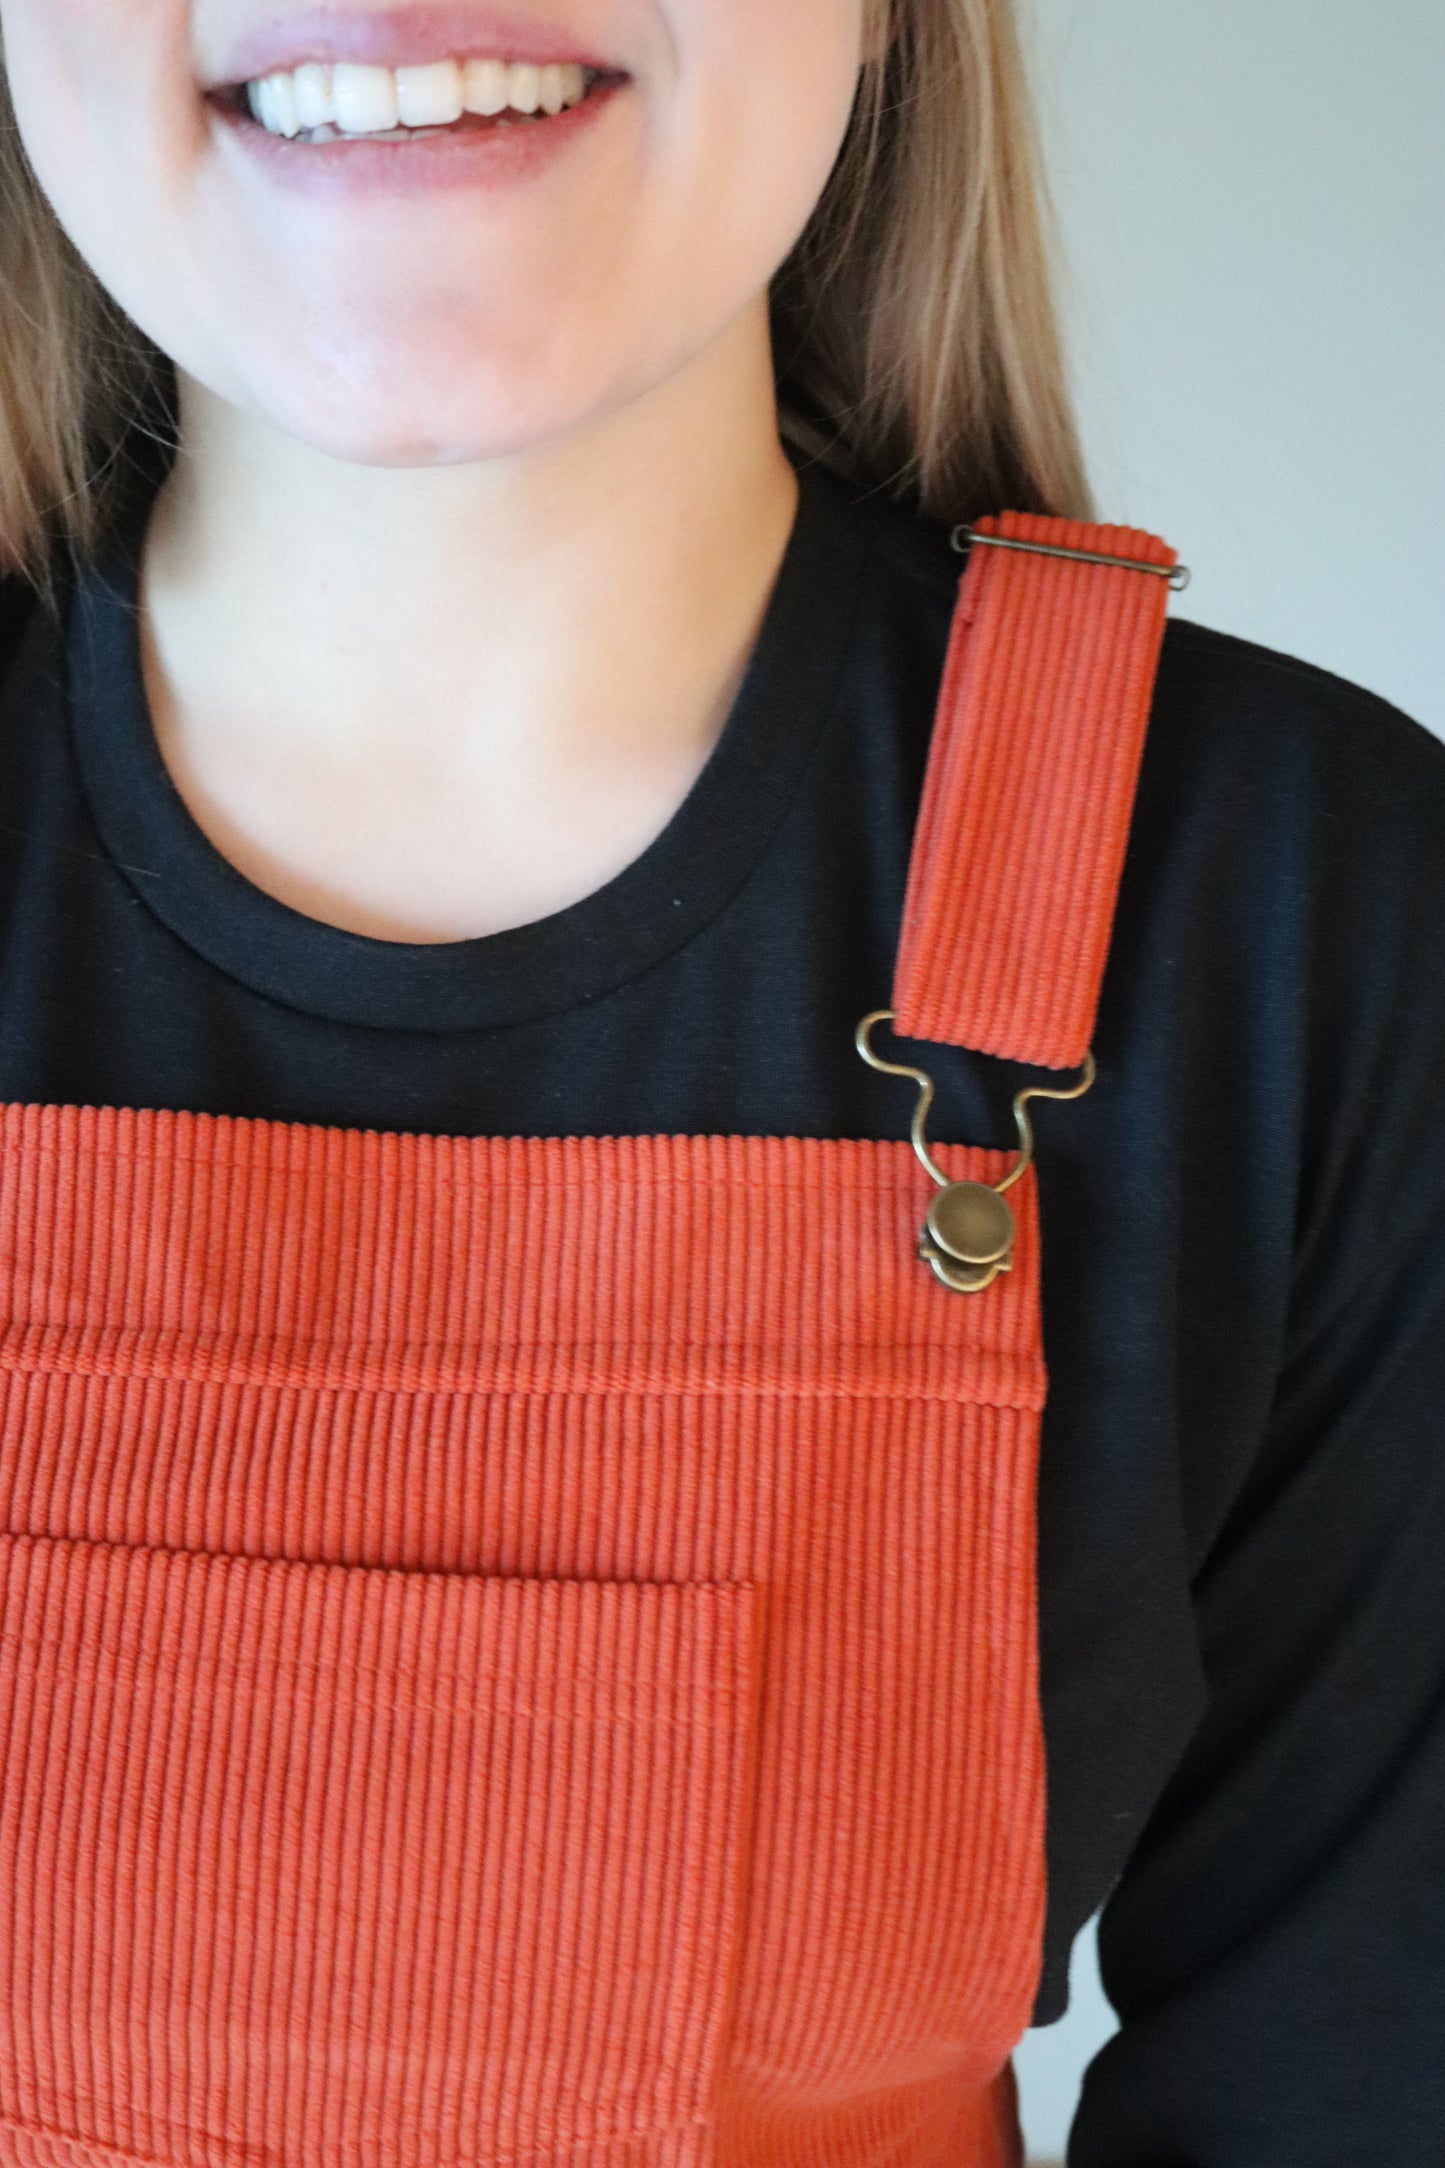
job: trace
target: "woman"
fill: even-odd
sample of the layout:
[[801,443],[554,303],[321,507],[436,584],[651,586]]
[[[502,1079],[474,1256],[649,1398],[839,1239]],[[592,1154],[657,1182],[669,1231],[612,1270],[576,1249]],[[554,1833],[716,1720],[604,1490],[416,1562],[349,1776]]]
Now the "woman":
[[[1440,1908],[1445,1172],[1436,1090],[1445,1040],[1445,751],[1414,722],[1318,670],[1177,621],[1134,674],[1148,737],[1130,770],[1119,698],[1097,712],[1099,770],[1008,760],[1023,706],[991,709],[1038,921],[945,909],[949,879],[991,872],[999,824],[945,761],[983,714],[943,681],[980,595],[1004,593],[1000,525],[960,531],[1009,509],[1034,545],[1090,517],[1046,290],[1021,77],[1005,0],[631,0],[278,11],[234,0],[0,0],[6,74],[0,504],[11,648],[3,682],[0,1035],[5,1416],[0,1438],[0,2157],[131,2162],[999,2163],[1020,2157],[1009,2048],[1063,2012],[1071,1938],[1102,1900],[1101,1965],[1122,2026],[1090,2071],[1071,2144],[1078,2168],[1437,2161],[1445,2131]],[[957,941],[962,981],[1011,941],[1046,992],[1105,934],[1078,1047],[939,1025],[901,1053],[858,1025],[910,979],[903,934],[923,967]],[[1008,1243],[984,1261],[914,1254],[934,1180],[1011,1198]],[[1123,537],[1129,570],[1067,563],[1081,617],[1069,669],[1101,625],[1088,596],[1162,594],[1172,553]],[[1118,751],[1129,842],[1093,889],[1060,874]],[[1039,1110],[1037,1168],[1018,1160],[1009,1101],[1028,1084],[1074,1103]],[[954,826],[935,851],[919,818],[926,775]],[[1017,644],[1064,621],[1024,606]]]

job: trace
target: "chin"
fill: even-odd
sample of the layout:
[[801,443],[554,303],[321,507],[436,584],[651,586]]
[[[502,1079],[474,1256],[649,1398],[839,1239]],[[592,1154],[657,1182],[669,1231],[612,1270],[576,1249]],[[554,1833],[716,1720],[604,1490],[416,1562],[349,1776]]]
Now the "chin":
[[248,402],[260,417],[323,455],[352,464],[396,468],[442,466],[502,458],[566,436],[583,417],[581,405],[538,400],[536,385],[520,389],[500,384],[490,393],[473,379],[460,393],[455,385],[429,382],[424,370],[412,368],[390,381],[338,386],[333,377],[300,388],[294,383]]

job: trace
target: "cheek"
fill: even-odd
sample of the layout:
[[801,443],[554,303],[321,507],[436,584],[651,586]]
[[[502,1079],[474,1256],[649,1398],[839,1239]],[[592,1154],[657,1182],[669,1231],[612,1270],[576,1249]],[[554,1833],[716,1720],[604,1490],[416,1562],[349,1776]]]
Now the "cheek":
[[44,146],[58,127],[112,130],[138,94],[150,95],[157,55],[184,39],[184,0],[0,0],[6,72],[23,139]]
[[95,4],[83,5],[77,0],[5,0],[0,12],[7,87],[22,145],[48,193],[52,169],[60,176],[83,155],[85,128],[83,89]]
[[6,72],[21,139],[43,189],[73,241],[104,279],[111,267],[97,258],[120,240],[126,226],[150,226],[157,187],[183,136],[195,130],[196,116],[186,38],[185,0],[3,0]]
[[859,79],[857,15],[844,0],[826,0],[830,14],[821,18],[813,0],[794,0],[778,9],[785,29],[748,35],[749,22],[761,26],[763,11],[756,0],[723,0],[737,10],[724,49],[706,55],[694,72],[685,71],[661,109],[667,143],[658,147],[660,170],[672,170],[680,184],[666,191],[667,255],[676,275],[751,294],[766,284],[788,254],[817,206],[844,139]]

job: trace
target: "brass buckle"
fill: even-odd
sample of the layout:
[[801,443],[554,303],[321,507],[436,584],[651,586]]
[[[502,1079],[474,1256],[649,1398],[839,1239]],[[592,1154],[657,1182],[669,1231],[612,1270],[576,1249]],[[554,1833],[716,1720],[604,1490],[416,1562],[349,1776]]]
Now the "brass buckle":
[[999,1273],[1012,1269],[1016,1222],[1005,1195],[1032,1162],[1035,1141],[1024,1103],[1034,1097],[1062,1100],[1077,1099],[1090,1089],[1097,1075],[1092,1051],[1086,1055],[1081,1082],[1068,1090],[1027,1086],[1014,1095],[1013,1108],[1021,1148],[1016,1162],[997,1184],[951,1181],[930,1155],[923,1129],[936,1087],[926,1070],[887,1061],[873,1051],[870,1038],[874,1025],[895,1019],[893,1010],[880,1008],[863,1017],[855,1031],[855,1044],[861,1057],[877,1071],[909,1077],[921,1087],[910,1130],[916,1155],[938,1188],[919,1233],[918,1254],[944,1286],[961,1293],[983,1292]]
[[1172,566],[1154,564],[1149,561],[995,535],[984,535],[971,525],[961,524],[953,528],[949,542],[956,553],[965,554],[970,546],[977,545],[1141,572],[1165,578],[1172,589],[1181,591],[1190,585],[1192,575],[1189,567],[1177,563]]

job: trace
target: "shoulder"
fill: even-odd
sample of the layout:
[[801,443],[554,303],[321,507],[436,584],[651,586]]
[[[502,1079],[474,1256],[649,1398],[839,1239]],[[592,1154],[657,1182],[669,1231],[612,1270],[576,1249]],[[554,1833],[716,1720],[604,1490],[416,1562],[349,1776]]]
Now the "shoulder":
[[1435,1114],[1445,1039],[1445,741],[1383,698],[1314,664],[1182,620],[1171,620],[1164,645],[1119,906],[1124,942],[1144,970],[1164,971],[1189,1019],[1194,1059],[1215,1074],[1233,1066],[1280,1133],[1296,1138],[1300,1249],[1348,1262],[1397,1241],[1445,1196],[1445,1134]]
[[1313,663],[1185,620],[1172,619],[1167,627],[1150,728],[1151,752],[1161,767],[1181,766],[1282,811],[1312,812],[1356,830],[1372,817],[1401,818],[1445,839],[1445,741],[1382,697]]
[[[1307,660],[1172,615],[1166,628],[1141,782],[1158,814],[1196,812],[1203,807],[1254,822],[1312,817],[1324,826],[1373,824],[1376,853],[1393,824],[1436,848],[1445,880],[1445,741],[1382,697]],[[950,527],[875,497],[866,504],[876,593],[899,637],[929,668],[941,668],[959,590],[962,562],[949,543]]]
[[[1254,953],[1333,941],[1341,963],[1382,942],[1404,969],[1418,957],[1427,896],[1445,913],[1445,741],[1382,697],[1309,662],[1182,620],[1167,626],[1139,782],[1130,856],[1147,882],[1178,877],[1186,861],[1191,882],[1202,882],[1222,928],[1238,919]],[[1428,929],[1431,944],[1438,942],[1438,915]]]

